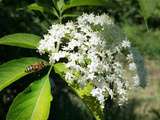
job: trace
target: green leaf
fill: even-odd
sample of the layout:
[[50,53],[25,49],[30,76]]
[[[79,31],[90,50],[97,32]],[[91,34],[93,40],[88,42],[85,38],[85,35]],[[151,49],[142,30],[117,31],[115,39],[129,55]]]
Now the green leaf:
[[100,104],[99,102],[96,98],[91,95],[91,92],[93,88],[93,84],[92,83],[88,83],[83,89],[79,87],[75,87],[73,86],[74,89],[78,94],[81,98],[85,104],[87,104],[89,108],[93,113],[96,118],[96,120],[104,120],[104,117],[102,107],[101,109]]
[[72,18],[73,17],[77,17],[81,15],[81,13],[71,13],[69,14],[67,13],[63,15],[63,18],[68,18],[68,17]]
[[65,4],[64,1],[65,0],[59,0],[55,3],[57,3],[57,7],[60,12],[61,10]]
[[3,45],[7,45],[20,47],[29,48],[36,49],[36,48],[38,45],[40,38],[39,36],[31,34],[23,33],[15,33],[17,34],[13,34],[5,36],[1,38],[0,39],[0,44]]
[[82,99],[84,96],[90,96],[92,94],[90,94],[93,88],[93,85],[90,83],[88,83],[83,89],[81,88],[76,88],[75,90]]
[[52,12],[58,19],[59,17],[59,16],[56,9],[54,8],[52,8]]
[[27,9],[30,11],[34,11],[32,10],[39,11],[42,13],[44,12],[44,7],[41,6],[36,3],[34,3],[29,5],[28,4]]
[[[34,11],[32,10],[39,11],[43,14],[50,13],[53,13],[57,18],[58,16],[58,14],[55,8],[54,7],[50,8],[47,7],[37,3],[34,3],[27,6],[27,8],[28,11]],[[47,13],[45,13],[45,12],[46,12]]]
[[51,92],[50,84],[49,79],[47,74],[45,77],[44,77],[40,80],[34,82],[22,92],[15,98],[11,106],[7,115],[7,119],[5,120],[47,120],[48,118],[49,113],[50,109],[50,103],[52,99]]
[[105,6],[108,0],[69,0],[69,2],[64,6],[63,10],[65,10],[73,7],[82,6]]
[[62,75],[68,71],[68,69],[65,65],[64,63],[56,63],[55,65],[54,63],[54,68],[55,72],[61,75]]
[[30,73],[25,72],[26,67],[32,64],[38,62],[43,61],[45,61],[39,58],[34,58],[30,57],[32,58],[27,57],[29,58],[24,58],[12,60],[8,62],[1,65],[0,66],[0,91],[4,88],[6,87],[17,80],[28,74]]

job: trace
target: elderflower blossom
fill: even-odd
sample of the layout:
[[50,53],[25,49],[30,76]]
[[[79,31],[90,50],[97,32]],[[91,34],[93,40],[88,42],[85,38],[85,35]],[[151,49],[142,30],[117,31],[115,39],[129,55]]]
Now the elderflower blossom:
[[122,47],[126,48],[131,47],[131,43],[127,40],[123,40],[125,41],[122,41]]
[[[128,91],[133,85],[133,83],[138,84],[138,76],[136,70],[137,70],[136,65],[134,62],[132,53],[130,50],[131,44],[126,38],[123,40],[113,48],[109,48],[107,47],[109,43],[105,37],[104,38],[102,34],[106,26],[110,26],[114,25],[114,24],[110,17],[105,14],[101,15],[87,14],[83,14],[82,16],[78,17],[76,22],[68,22],[65,24],[53,24],[48,32],[40,42],[38,49],[40,53],[48,53],[50,62],[52,64],[59,62],[60,60],[67,59],[66,66],[68,70],[64,75],[65,80],[71,85],[77,83],[82,88],[89,83],[93,84],[93,88],[91,92],[91,95],[97,98],[100,103],[102,107],[104,107],[104,103],[108,95],[110,95],[112,99],[117,101],[120,105],[127,100],[127,95]],[[127,80],[125,73],[126,69],[123,62],[119,58],[119,56],[122,56],[125,55],[128,64],[128,68],[133,74],[132,81]],[[122,52],[127,50],[127,54]]]

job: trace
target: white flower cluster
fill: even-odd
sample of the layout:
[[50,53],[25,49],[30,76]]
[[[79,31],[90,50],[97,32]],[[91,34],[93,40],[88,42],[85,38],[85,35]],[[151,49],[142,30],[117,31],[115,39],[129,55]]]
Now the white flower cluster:
[[[127,90],[133,85],[132,83],[138,84],[139,82],[138,76],[136,72],[136,65],[134,62],[132,53],[130,51],[131,43],[126,39],[122,40],[116,47],[110,49],[106,47],[108,43],[107,44],[107,39],[105,39],[101,33],[105,30],[104,26],[114,25],[111,19],[105,14],[101,15],[87,14],[83,14],[82,16],[78,17],[76,22],[68,22],[65,24],[56,24],[52,25],[50,30],[48,32],[40,42],[38,49],[40,53],[48,53],[49,55],[50,63],[54,64],[55,63],[61,61],[65,61],[66,65],[68,69],[64,76],[66,81],[70,84],[79,84],[79,86],[83,88],[86,84],[91,83],[93,86],[93,90],[91,91],[91,95],[97,98],[103,107],[108,95],[110,95],[112,99],[117,100],[120,105],[127,100]],[[133,80],[127,80],[125,70],[126,72],[126,65],[128,62],[128,67],[127,71],[130,70],[134,72]],[[126,60],[125,64],[121,61],[120,56],[125,56]]]

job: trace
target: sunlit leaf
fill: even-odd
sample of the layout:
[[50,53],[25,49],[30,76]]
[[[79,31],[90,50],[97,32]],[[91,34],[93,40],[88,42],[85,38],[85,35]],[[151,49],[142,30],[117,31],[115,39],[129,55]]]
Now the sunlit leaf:
[[25,72],[27,66],[28,66],[34,63],[38,62],[43,61],[42,59],[38,58],[30,57],[32,58],[27,57],[29,58],[24,58],[12,60],[8,62],[1,65],[0,66],[0,91],[4,88],[6,87],[17,80],[28,74],[29,73]]
[[5,36],[1,38],[0,39],[0,45],[7,45],[20,47],[29,48],[36,49],[36,48],[38,45],[40,38],[39,36],[31,34],[23,33],[15,33],[17,34],[13,34]]
[[45,77],[44,77],[40,80],[34,82],[22,92],[15,98],[11,106],[7,115],[7,119],[5,120],[47,120],[48,118],[49,113],[50,109],[50,103],[52,99],[51,92],[50,84],[49,79],[47,74]]

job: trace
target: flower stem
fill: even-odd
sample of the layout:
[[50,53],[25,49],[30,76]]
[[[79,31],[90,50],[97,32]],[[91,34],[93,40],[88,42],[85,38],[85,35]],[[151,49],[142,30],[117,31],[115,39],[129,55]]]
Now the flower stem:
[[144,22],[147,30],[149,32],[150,31],[149,28],[147,21],[148,20],[144,18]]
[[49,76],[53,67],[53,65],[51,65],[49,70],[47,74]]

